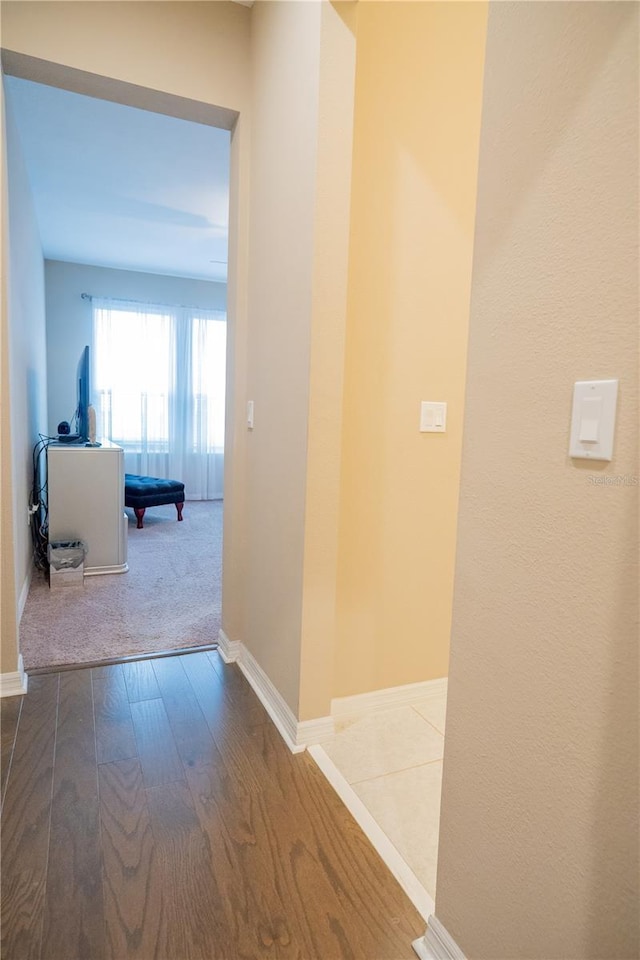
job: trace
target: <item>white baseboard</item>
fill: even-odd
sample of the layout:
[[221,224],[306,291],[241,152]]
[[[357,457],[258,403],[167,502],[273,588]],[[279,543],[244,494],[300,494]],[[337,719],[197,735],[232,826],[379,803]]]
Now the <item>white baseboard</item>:
[[308,744],[315,744],[332,736],[334,732],[334,725],[331,717],[324,717],[308,721],[298,721],[291,709],[263,669],[243,643],[236,641],[231,641],[221,628],[218,635],[218,651],[226,663],[236,662],[277,728],[290,750],[295,753],[304,751]]
[[309,746],[308,751],[322,772],[370,841],[387,867],[393,875],[425,921],[434,911],[434,901],[359,797],[328,756],[322,746]]
[[267,675],[246,647],[242,647],[237,663],[263,705],[289,748],[294,753],[303,752],[306,745],[297,743],[297,720],[291,709]]
[[331,702],[331,716],[336,720],[340,720],[373,713],[382,710],[406,706],[426,699],[439,698],[447,693],[447,677],[404,685],[346,697],[334,698]]
[[88,568],[84,567],[84,576],[87,577],[116,574],[123,574],[129,571],[128,562],[123,562],[125,563],[112,565]]
[[236,662],[240,656],[242,644],[237,641],[231,641],[224,631],[220,628],[218,635],[218,651],[225,663],[229,663]]
[[431,698],[440,698],[447,688],[447,678],[443,678],[375,691],[349,697],[332,699],[331,704],[331,715],[305,721],[298,721],[293,712],[271,680],[243,643],[231,640],[221,628],[218,634],[218,652],[225,663],[237,663],[292,752],[300,752],[308,746],[320,744],[334,735],[336,721],[372,713],[382,710],[407,705]]
[[466,960],[466,957],[440,921],[433,915],[429,915],[425,935],[412,943],[413,948],[420,960]]
[[28,681],[28,676],[24,670],[22,654],[18,657],[18,670],[14,672],[8,673],[0,674],[0,698],[14,696],[23,695],[27,693]]

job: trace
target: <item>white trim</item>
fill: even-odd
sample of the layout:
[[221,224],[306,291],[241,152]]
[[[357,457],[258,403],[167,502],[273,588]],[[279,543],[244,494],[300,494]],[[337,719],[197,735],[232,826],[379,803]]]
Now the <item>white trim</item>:
[[299,722],[291,709],[263,669],[244,645],[240,644],[241,649],[238,663],[240,668],[268,713],[290,750],[295,754],[304,751],[309,743],[317,743],[319,739],[325,739],[333,735],[334,730],[332,718],[326,717],[308,721]]
[[306,747],[318,745],[334,736],[335,732],[335,725],[332,716],[326,716],[306,721],[298,721],[296,739],[298,744],[302,744]]
[[308,752],[370,841],[387,867],[395,878],[425,921],[432,913],[435,907],[433,899],[424,887],[364,804],[320,745],[308,747]]
[[240,656],[242,644],[237,641],[231,641],[224,631],[221,628],[218,633],[218,651],[224,662],[229,663],[236,662]]
[[0,674],[0,698],[14,696],[23,695],[27,693],[28,681],[28,675],[24,672],[23,658],[21,653],[18,658],[18,670],[14,672],[8,673]]
[[430,915],[427,922],[428,923],[425,935],[412,943],[413,949],[421,960],[466,960],[465,955],[442,924],[434,915]]
[[17,621],[19,625],[22,618],[26,604],[32,580],[33,570],[33,566],[30,566],[26,577],[19,595],[17,613]]
[[303,752],[305,745],[298,745],[296,741],[297,727],[297,721],[291,709],[265,672],[245,646],[241,645],[240,655],[237,661],[240,668],[277,728],[290,750],[294,753]]
[[331,716],[340,720],[388,709],[409,705],[427,699],[440,698],[447,693],[447,677],[432,680],[398,686],[346,697],[334,698],[331,702]]
[[88,568],[85,565],[84,572],[84,577],[115,574],[125,574],[129,569],[128,562],[121,564],[112,565]]
[[221,628],[218,634],[218,651],[225,663],[237,662],[239,667],[269,715],[290,750],[295,754],[304,751],[308,744],[314,744],[331,737],[335,733],[332,717],[325,717],[299,722],[289,706],[263,669],[243,643],[238,641],[231,641]]

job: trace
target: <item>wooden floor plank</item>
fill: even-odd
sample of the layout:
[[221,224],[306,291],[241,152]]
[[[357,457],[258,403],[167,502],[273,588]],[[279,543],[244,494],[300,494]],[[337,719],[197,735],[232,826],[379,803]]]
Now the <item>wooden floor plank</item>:
[[163,935],[164,895],[157,866],[157,856],[150,820],[140,762],[136,758],[122,761],[101,765],[99,769],[100,809],[104,865],[104,887],[106,938],[106,955],[113,960],[150,960],[161,956],[159,949],[160,940],[166,941],[166,929]]
[[33,678],[29,685],[29,692],[24,698],[17,730],[3,808],[1,842],[2,868],[1,900],[2,960],[22,960],[40,955],[44,910],[44,897],[50,833],[50,821],[59,680],[57,675]]
[[59,679],[57,674],[33,678],[29,691],[24,700],[17,732],[10,775],[7,783],[2,826],[2,856],[3,878],[17,874],[30,873],[35,880],[44,875],[48,852],[54,752],[57,715]]
[[151,660],[142,660],[121,664],[122,669],[125,679],[129,701],[132,703],[144,700],[156,699],[160,697],[160,692],[156,680]]
[[[406,909],[406,898],[398,884],[388,884],[388,871],[377,853],[308,754],[292,756],[273,725],[252,729],[257,751],[271,774],[264,784],[264,802],[271,828],[264,839],[274,847],[273,860],[278,871],[281,893],[287,902],[301,907],[300,919],[315,931],[322,930],[323,921],[330,919],[328,934],[335,950],[348,930],[356,934],[360,952],[354,954],[365,958],[374,955],[381,960],[396,960],[413,957],[410,942],[418,936],[423,923],[416,910],[409,914]],[[301,892],[312,889],[313,895],[302,904]],[[323,951],[332,948],[330,940],[319,945]],[[395,921],[389,924],[389,913]]]
[[259,790],[262,777],[267,776],[267,770],[255,768],[255,757],[249,731],[242,715],[235,712],[233,703],[225,692],[224,686],[219,683],[215,671],[206,654],[193,654],[181,660],[209,728],[224,762],[237,779]]
[[15,873],[11,876],[2,876],[2,912],[0,957],[4,960],[40,960],[40,955],[44,909],[45,878],[40,870],[35,875],[31,872]]
[[65,672],[60,675],[59,700],[55,754],[54,785],[54,803],[57,791],[64,790],[66,797],[70,793],[77,798],[94,799],[97,795],[96,745],[91,674],[89,670]]
[[126,684],[122,667],[118,665],[106,668],[95,668],[91,671],[92,675],[97,755],[98,764],[137,757],[137,750]]
[[3,802],[8,775],[10,767],[21,707],[24,699],[21,695],[16,697],[8,697],[0,699],[0,807]]
[[83,960],[91,953],[92,960],[101,960],[104,956],[104,934],[101,849],[99,831],[97,770],[91,670],[81,670],[61,673],[55,754],[50,843],[43,940],[46,945],[47,960]]
[[156,847],[158,871],[162,879],[165,896],[164,909],[166,918],[165,939],[159,945],[159,956],[189,960],[229,960],[239,956],[229,936],[225,921],[224,905],[214,873],[208,837],[201,829],[194,808],[192,797],[186,783],[182,781],[146,789],[147,798]]
[[260,793],[250,793],[237,785],[223,767],[203,767],[187,770],[187,779],[201,827],[208,835],[214,867],[222,895],[230,939],[240,957],[305,958],[309,956],[308,947],[309,940],[304,930],[300,930],[290,909],[285,907],[274,882],[275,873],[264,852],[258,846],[252,822],[255,816],[266,816]]
[[51,833],[51,847],[46,890],[43,942],[43,956],[48,960],[102,960],[105,956],[105,938],[102,878],[102,858],[99,820],[98,797],[80,798],[67,779],[57,792],[53,803]]
[[[424,923],[308,755],[292,755],[270,721],[263,721],[243,674],[212,662],[205,651],[152,667],[155,686],[145,677],[146,693],[156,690],[160,697],[128,701],[144,689],[136,678],[127,689],[123,667],[34,677],[19,717],[4,814],[2,960],[267,960],[412,960],[411,941],[423,933]],[[121,750],[126,717],[138,756],[106,762],[110,727]]]
[[215,650],[205,655],[213,667],[212,676],[220,683],[232,707],[237,709],[241,713],[245,726],[249,727],[271,722],[268,713],[252,689],[239,667],[236,663],[226,664]]
[[175,743],[163,701],[160,697],[159,699],[139,701],[131,704],[131,711],[138,752],[142,768],[145,786],[149,787],[184,779],[184,770]]
[[124,675],[122,671],[122,665],[118,663],[119,664],[107,664],[91,667],[92,680],[107,679],[114,676],[121,676],[124,683]]
[[153,666],[178,752],[185,767],[190,767],[221,763],[221,758],[192,687],[179,658],[155,659]]

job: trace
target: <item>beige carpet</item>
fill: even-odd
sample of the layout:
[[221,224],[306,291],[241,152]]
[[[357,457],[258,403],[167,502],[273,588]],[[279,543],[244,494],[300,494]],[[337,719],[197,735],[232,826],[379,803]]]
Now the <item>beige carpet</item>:
[[214,643],[217,639],[220,623],[221,591],[222,501],[186,501],[182,523],[176,522],[176,510],[172,505],[147,509],[144,519],[144,528],[137,531],[133,512],[129,510],[128,551],[129,571],[125,574],[85,577],[83,586],[64,588],[52,591],[42,573],[35,572],[20,627],[20,644],[26,670],[53,665],[80,663]]

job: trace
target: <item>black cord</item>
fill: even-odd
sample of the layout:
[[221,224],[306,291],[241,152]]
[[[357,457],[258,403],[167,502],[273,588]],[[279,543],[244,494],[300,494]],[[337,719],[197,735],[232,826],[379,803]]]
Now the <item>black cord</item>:
[[48,488],[46,462],[41,459],[51,442],[58,438],[40,434],[39,439],[34,446],[32,454],[33,480],[29,501],[29,507],[31,518],[30,522],[34,563],[37,569],[46,572],[49,566],[47,553],[48,543]]

